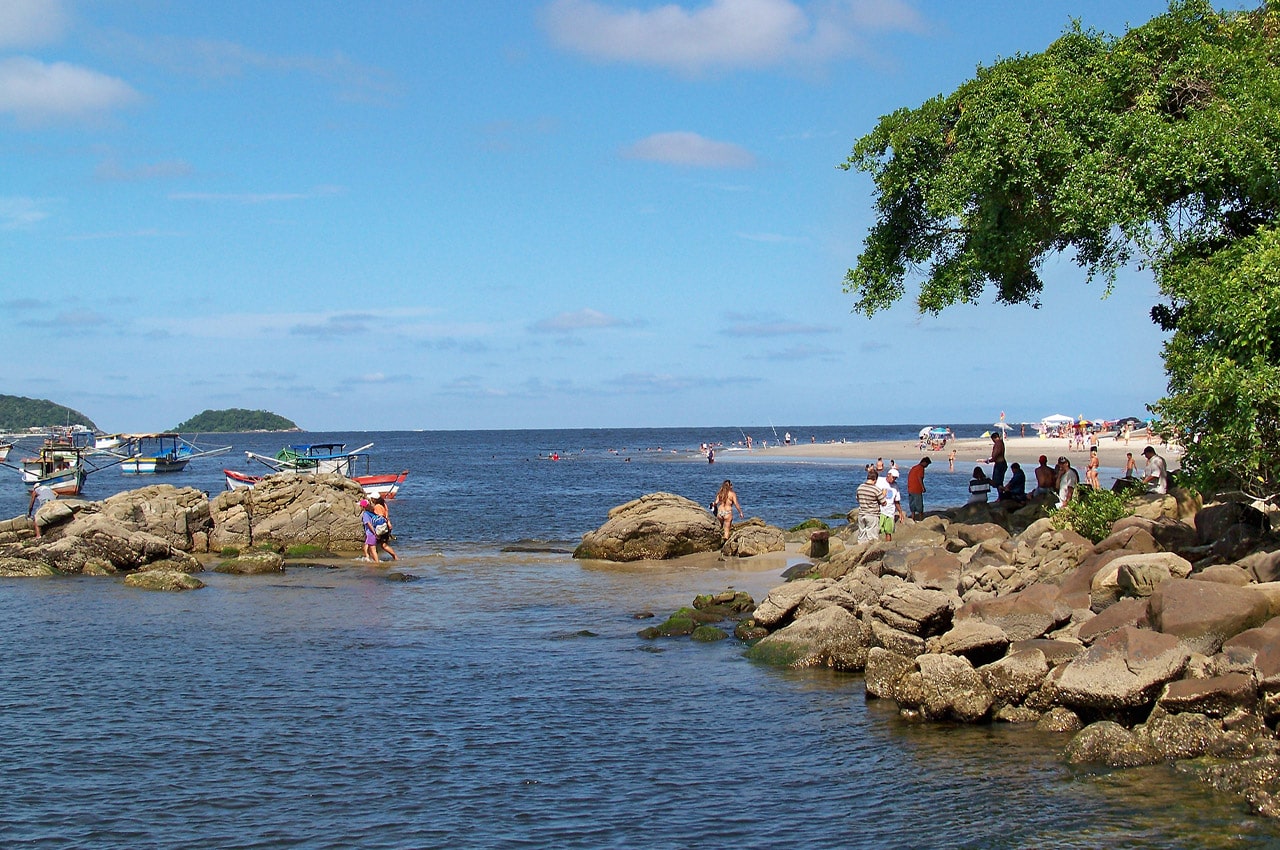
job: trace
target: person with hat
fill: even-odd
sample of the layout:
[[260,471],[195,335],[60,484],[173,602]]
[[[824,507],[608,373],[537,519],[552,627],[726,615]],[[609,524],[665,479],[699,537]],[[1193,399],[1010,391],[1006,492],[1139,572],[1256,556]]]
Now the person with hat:
[[896,485],[900,474],[896,466],[892,466],[886,471],[884,479],[878,480],[876,486],[882,492],[884,499],[880,509],[879,530],[884,536],[886,541],[891,541],[895,527],[895,519],[906,520],[906,516],[902,508],[901,495]]
[[1058,498],[1057,507],[1062,508],[1071,501],[1079,484],[1079,473],[1071,467],[1069,459],[1065,456],[1059,456],[1056,467],[1056,475]]
[[1150,488],[1151,492],[1162,495],[1168,493],[1168,478],[1167,465],[1165,459],[1157,454],[1153,446],[1149,445],[1142,451],[1147,461],[1144,470],[1143,482]]

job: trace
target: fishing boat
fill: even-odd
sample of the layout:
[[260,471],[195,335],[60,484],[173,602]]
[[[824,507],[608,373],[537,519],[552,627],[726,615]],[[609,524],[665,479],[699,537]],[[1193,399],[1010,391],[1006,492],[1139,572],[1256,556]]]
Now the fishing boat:
[[14,445],[13,443],[0,443],[0,461],[4,461],[7,460],[8,456]]
[[[301,474],[339,474],[356,482],[369,494],[393,500],[410,472],[406,470],[390,474],[373,474],[369,472],[370,458],[367,452],[373,442],[349,451],[344,443],[324,443],[320,444],[296,444],[286,446],[273,457],[246,451],[246,458],[263,464],[275,472],[291,472]],[[252,486],[262,477],[225,469],[228,490]]]
[[101,451],[112,451],[119,448],[127,443],[130,435],[119,433],[113,434],[100,434],[95,436],[94,441],[94,449]]
[[[394,499],[409,473],[405,470],[394,474],[374,474],[350,476],[351,480],[359,484],[367,495],[381,497],[388,500]],[[266,476],[256,476],[234,470],[223,468],[227,489],[231,490],[252,488]]]
[[122,445],[126,452],[119,464],[123,474],[162,474],[182,471],[190,461],[196,458],[223,454],[231,450],[231,446],[202,450],[175,433],[131,434]]
[[344,443],[323,443],[286,445],[273,459],[247,451],[245,456],[263,463],[277,471],[309,472],[322,474],[331,473],[350,477],[357,461],[374,444],[370,443],[353,450],[347,450]]
[[55,441],[46,441],[35,457],[22,459],[18,468],[22,481],[30,487],[47,486],[58,496],[71,496],[80,494],[89,470],[83,460],[85,448],[65,445]]

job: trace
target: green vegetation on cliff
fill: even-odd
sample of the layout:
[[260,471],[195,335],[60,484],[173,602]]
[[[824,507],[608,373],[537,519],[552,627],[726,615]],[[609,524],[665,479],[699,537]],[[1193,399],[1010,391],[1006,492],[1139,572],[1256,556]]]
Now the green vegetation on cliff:
[[82,425],[91,428],[96,428],[93,422],[82,413],[47,400],[8,395],[0,395],[0,431],[22,431],[34,427],[44,428],[53,426]]
[[290,420],[265,410],[252,410],[234,408],[223,410],[206,410],[177,426],[172,430],[186,433],[197,432],[202,433],[300,430],[298,426]]

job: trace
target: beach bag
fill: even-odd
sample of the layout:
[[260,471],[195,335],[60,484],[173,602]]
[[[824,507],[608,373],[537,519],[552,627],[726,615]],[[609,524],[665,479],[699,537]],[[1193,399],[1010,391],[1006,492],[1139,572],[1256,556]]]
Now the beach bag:
[[372,522],[372,526],[375,536],[381,538],[390,534],[390,527],[386,519],[380,515],[376,515]]

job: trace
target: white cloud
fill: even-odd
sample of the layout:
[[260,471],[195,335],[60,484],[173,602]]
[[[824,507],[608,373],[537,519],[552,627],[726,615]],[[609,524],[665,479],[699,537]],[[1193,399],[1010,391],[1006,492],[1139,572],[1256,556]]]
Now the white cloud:
[[17,230],[27,228],[49,217],[50,213],[42,207],[42,204],[34,199],[23,197],[0,197],[0,230]]
[[863,37],[876,30],[920,31],[924,27],[920,16],[907,0],[829,0],[804,4],[788,0],[714,0],[691,10],[673,2],[645,10],[612,7],[596,0],[554,0],[545,10],[544,23],[555,44],[599,61],[630,63],[670,68],[689,73],[707,70],[768,67],[794,61],[815,61],[863,52]]
[[755,156],[745,149],[732,143],[715,141],[692,132],[677,131],[654,134],[635,143],[623,151],[623,155],[628,158],[686,166],[726,168],[749,168],[756,164]]
[[69,18],[61,0],[4,0],[0,5],[0,48],[22,48],[53,43],[61,38],[69,23]]
[[0,60],[0,112],[14,115],[20,123],[28,125],[56,121],[96,120],[113,110],[133,105],[141,100],[141,96],[124,81],[86,68],[62,62],[47,64],[28,57],[14,57]]
[[573,312],[566,312],[539,321],[532,326],[533,330],[541,332],[567,333],[579,330],[614,327],[621,325],[621,320],[590,308],[586,308]]

